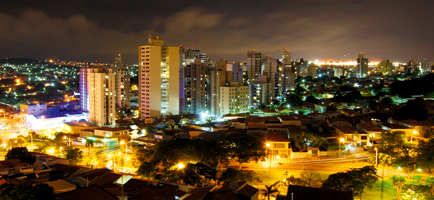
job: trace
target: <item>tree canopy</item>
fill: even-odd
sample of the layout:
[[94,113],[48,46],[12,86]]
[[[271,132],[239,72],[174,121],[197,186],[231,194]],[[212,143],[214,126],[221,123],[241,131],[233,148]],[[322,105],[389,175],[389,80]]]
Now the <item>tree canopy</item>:
[[5,160],[18,159],[20,160],[20,162],[32,164],[35,162],[35,157],[30,153],[26,147],[15,147],[8,151],[8,152],[5,157]]
[[421,166],[427,168],[429,171],[431,173],[434,166],[434,138],[431,138],[430,140],[426,142],[423,140],[419,141],[418,147],[417,150],[417,155],[416,160],[418,164],[418,166]]
[[46,184],[37,184],[34,186],[28,186],[9,184],[4,184],[0,186],[0,196],[2,200],[55,200],[58,198],[53,197],[54,193],[54,189]]

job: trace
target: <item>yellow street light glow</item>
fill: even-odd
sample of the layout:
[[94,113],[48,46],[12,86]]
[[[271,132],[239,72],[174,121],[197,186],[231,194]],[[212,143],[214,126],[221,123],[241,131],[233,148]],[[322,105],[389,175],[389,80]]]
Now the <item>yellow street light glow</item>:
[[266,143],[266,146],[269,147],[270,147],[270,143]]
[[341,143],[345,142],[344,138],[340,138],[340,142],[343,142]]
[[180,163],[176,165],[179,169],[181,169],[185,167],[182,163]]
[[120,144],[122,145],[126,142],[123,141],[121,141]]
[[414,129],[413,134],[417,134],[417,130],[416,132]]
[[280,159],[280,156],[276,156],[276,159]]

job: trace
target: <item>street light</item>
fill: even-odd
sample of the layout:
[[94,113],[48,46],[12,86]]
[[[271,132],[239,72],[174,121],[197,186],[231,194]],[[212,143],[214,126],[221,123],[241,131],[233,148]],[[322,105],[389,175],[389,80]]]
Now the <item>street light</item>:
[[416,135],[418,133],[416,132],[418,131],[414,130],[412,135],[411,136],[411,142],[413,142],[413,135]]
[[338,155],[338,159],[340,159],[341,143],[343,143],[345,142],[344,138],[340,138],[339,144]]
[[266,143],[267,149],[268,149],[269,159],[269,178],[271,178],[271,162],[272,152],[270,148],[271,144],[270,146],[270,143]]
[[375,159],[376,164],[376,168],[378,168],[378,148],[375,148],[376,154],[376,161]]
[[[115,156],[113,156],[113,170],[115,173],[115,167],[116,163],[115,160]],[[110,159],[111,155],[112,154],[108,154],[108,158]]]
[[185,167],[186,166],[181,163],[178,163],[176,166],[179,168],[177,169],[181,169]]
[[123,140],[119,143],[122,145],[126,144],[125,145],[125,156],[127,156],[127,145]]

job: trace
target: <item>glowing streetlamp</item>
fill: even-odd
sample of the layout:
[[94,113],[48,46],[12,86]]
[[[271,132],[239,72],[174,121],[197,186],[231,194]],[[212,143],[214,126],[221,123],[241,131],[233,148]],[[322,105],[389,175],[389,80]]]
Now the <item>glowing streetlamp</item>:
[[378,168],[378,148],[375,148],[376,154],[376,161],[375,159],[376,164],[376,168]]
[[341,143],[343,143],[345,142],[344,138],[340,138],[339,144],[338,155],[338,159],[340,159]]
[[185,167],[186,166],[181,163],[178,163],[176,166],[179,168],[177,169],[181,169]]
[[272,152],[270,148],[271,144],[270,146],[270,143],[266,143],[267,149],[268,149],[269,157],[269,176],[271,179],[271,162]]
[[411,136],[411,142],[413,142],[413,135],[416,135],[418,132],[415,130],[414,130],[412,135]]

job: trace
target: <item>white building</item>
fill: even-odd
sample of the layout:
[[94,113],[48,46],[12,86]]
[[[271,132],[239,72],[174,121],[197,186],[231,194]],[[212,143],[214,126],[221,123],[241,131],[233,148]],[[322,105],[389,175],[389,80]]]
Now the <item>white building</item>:
[[103,67],[99,67],[97,68],[87,68],[88,80],[88,89],[89,97],[88,95],[89,107],[89,121],[96,124],[100,126],[109,125],[115,125],[115,75],[111,68]]
[[47,111],[47,104],[43,103],[45,104],[20,104],[20,111],[22,114],[33,115],[39,115]]
[[149,45],[140,46],[138,47],[139,61],[139,100],[140,114],[141,118],[154,117],[160,117],[166,115],[179,115],[179,78],[180,60],[179,47],[169,46],[164,46],[164,41],[158,36],[149,36]]
[[230,82],[229,86],[222,86],[220,87],[219,100],[220,98],[219,105],[219,111],[220,111],[219,115],[224,115],[230,113],[230,114],[245,113],[249,111],[249,107],[248,109],[249,103],[249,86],[244,86],[242,82]]

